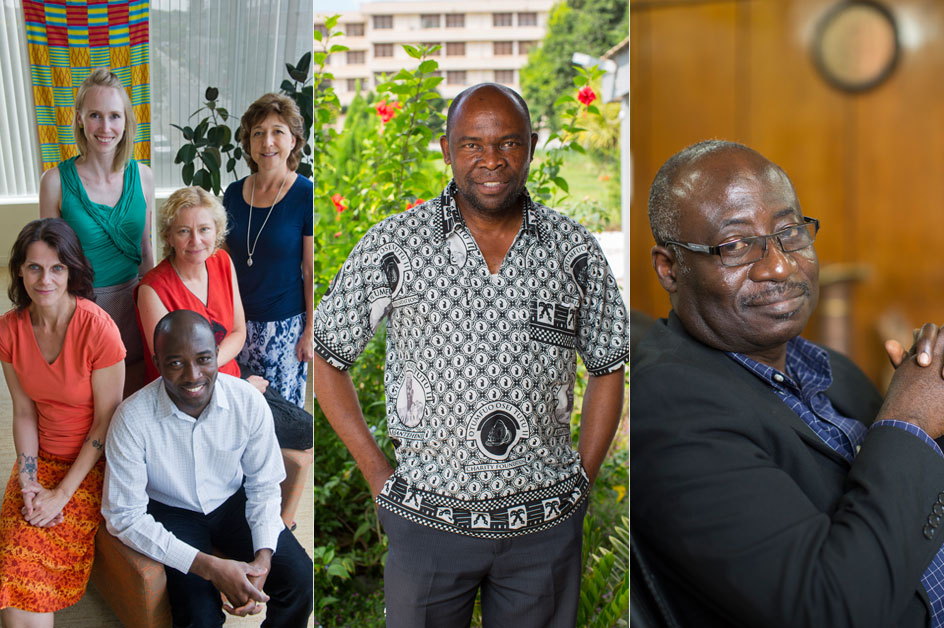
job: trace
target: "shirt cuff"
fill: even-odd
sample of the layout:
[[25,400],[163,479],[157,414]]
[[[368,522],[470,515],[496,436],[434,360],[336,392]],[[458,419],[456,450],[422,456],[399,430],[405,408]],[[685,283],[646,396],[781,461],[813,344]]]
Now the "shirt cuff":
[[870,430],[879,426],[889,426],[904,430],[909,433],[921,439],[939,455],[944,457],[944,453],[935,441],[921,428],[913,424],[908,422],[890,419],[886,419],[875,422],[870,426]]
[[278,539],[282,531],[285,527],[284,522],[278,517],[277,523],[266,524],[255,527],[251,531],[254,553],[262,549],[270,549],[275,554],[278,543]]
[[174,537],[170,543],[163,559],[161,562],[168,566],[173,567],[184,574],[188,574],[191,566],[196,557],[199,552],[196,548]]

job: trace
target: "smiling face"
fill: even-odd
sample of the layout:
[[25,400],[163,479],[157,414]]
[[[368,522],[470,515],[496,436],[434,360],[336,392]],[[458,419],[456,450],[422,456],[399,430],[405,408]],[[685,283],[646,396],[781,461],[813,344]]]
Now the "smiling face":
[[[723,350],[744,353],[763,363],[778,366],[787,342],[801,333],[816,306],[818,298],[818,260],[813,246],[785,254],[771,238],[764,258],[754,263],[735,267],[723,267],[718,256],[684,251],[685,269],[676,262],[659,278],[670,293],[673,307],[689,333],[705,344]],[[793,187],[784,173],[757,153],[728,149],[705,156],[680,172],[672,189],[678,203],[680,241],[716,245],[742,237],[770,234],[792,225],[802,224],[803,218]],[[678,250],[670,245],[668,251]]]
[[467,95],[454,112],[449,135],[441,137],[440,142],[445,162],[451,164],[458,191],[456,201],[462,211],[473,210],[483,214],[500,215],[512,209],[519,209],[538,135],[532,133],[525,114],[511,96],[492,86],[484,86]]
[[154,346],[154,363],[162,377],[165,389],[169,397],[180,410],[196,418],[210,402],[217,374],[217,348],[212,330],[207,322],[194,313],[190,316],[175,318],[167,330],[162,327],[155,333]]
[[287,162],[296,141],[289,127],[278,114],[272,113],[250,129],[250,155],[260,170],[265,170],[287,166]]
[[194,265],[203,264],[206,260],[215,250],[217,235],[217,231],[212,212],[207,208],[200,206],[181,209],[174,220],[169,229],[168,240],[174,251],[174,261],[178,264],[189,264]]
[[27,249],[26,258],[19,271],[19,275],[22,279],[27,294],[34,304],[47,307],[54,305],[67,294],[69,275],[68,267],[60,261],[57,250],[40,240],[30,244]]
[[79,124],[81,131],[84,135],[89,150],[105,153],[114,152],[117,148],[124,134],[126,126],[126,120],[123,100],[117,90],[110,87],[96,86],[89,89],[82,104]]

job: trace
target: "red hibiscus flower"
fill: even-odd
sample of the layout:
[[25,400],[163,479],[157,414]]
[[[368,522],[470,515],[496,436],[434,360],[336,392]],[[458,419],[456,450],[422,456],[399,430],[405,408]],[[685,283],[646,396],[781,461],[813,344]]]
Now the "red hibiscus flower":
[[424,199],[419,198],[414,202],[412,203],[408,202],[406,206],[404,211],[408,210],[425,202]]
[[396,110],[401,108],[403,106],[397,101],[392,101],[388,104],[386,100],[382,100],[375,105],[378,116],[379,115],[383,124],[388,123],[394,116]]
[[598,97],[590,86],[585,86],[579,90],[577,97],[578,100],[585,105],[589,106],[594,100]]
[[330,198],[335,206],[337,211],[339,214],[344,211],[347,207],[346,200],[340,193],[336,193]]

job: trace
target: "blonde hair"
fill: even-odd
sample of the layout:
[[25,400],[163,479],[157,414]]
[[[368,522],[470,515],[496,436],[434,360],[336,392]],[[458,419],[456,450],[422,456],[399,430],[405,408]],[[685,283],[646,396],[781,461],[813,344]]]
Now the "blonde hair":
[[162,247],[163,258],[174,258],[174,249],[169,240],[170,231],[181,210],[192,208],[204,208],[210,211],[217,232],[213,253],[222,246],[227,232],[227,218],[225,210],[219,201],[212,195],[200,187],[194,186],[179,189],[171,194],[158,212],[157,225]]
[[134,140],[137,124],[130,99],[119,78],[107,68],[97,68],[83,81],[78,90],[75,103],[75,110],[72,125],[73,133],[80,152],[84,157],[88,151],[87,141],[80,125],[82,108],[89,91],[96,87],[105,87],[117,90],[123,103],[125,120],[125,126],[123,135],[117,147],[112,170],[117,172],[124,168],[133,155]]
[[287,96],[274,93],[268,93],[257,99],[242,116],[240,123],[240,139],[245,159],[252,173],[258,172],[258,166],[251,156],[250,144],[252,127],[259,124],[272,114],[277,114],[287,126],[295,139],[295,145],[287,159],[287,166],[290,171],[295,171],[301,160],[301,153],[305,144],[303,118],[295,102]]

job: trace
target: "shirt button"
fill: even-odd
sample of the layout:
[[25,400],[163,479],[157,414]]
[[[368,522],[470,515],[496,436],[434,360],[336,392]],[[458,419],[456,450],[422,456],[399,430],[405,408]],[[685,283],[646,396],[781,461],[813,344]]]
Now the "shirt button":
[[940,492],[937,498],[937,502],[941,504],[944,504],[944,491],[943,491],[941,492]]
[[937,515],[944,515],[944,505],[943,505],[939,503],[935,503],[932,508],[932,512]]
[[773,376],[773,380],[777,382],[778,383],[783,383],[784,379],[783,375],[779,373],[775,373]]
[[925,525],[923,529],[923,534],[925,538],[929,540],[933,539],[935,530],[931,525]]
[[942,520],[940,516],[935,514],[929,515],[927,520],[928,524],[935,528],[939,526]]

